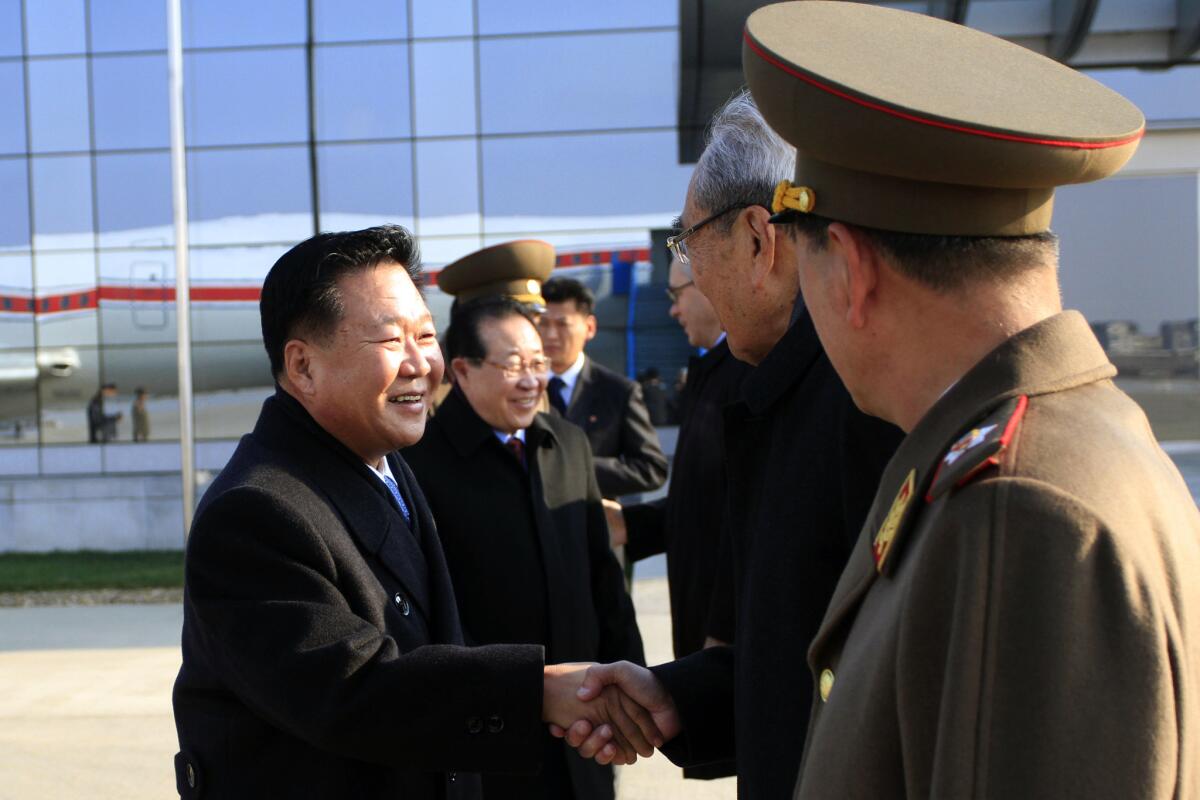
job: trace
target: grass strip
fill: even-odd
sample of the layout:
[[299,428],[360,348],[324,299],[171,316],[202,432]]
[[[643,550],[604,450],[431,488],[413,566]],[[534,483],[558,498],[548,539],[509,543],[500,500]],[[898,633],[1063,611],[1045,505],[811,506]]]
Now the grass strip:
[[73,590],[173,588],[183,586],[183,551],[55,551],[48,553],[16,553],[0,554],[0,593]]

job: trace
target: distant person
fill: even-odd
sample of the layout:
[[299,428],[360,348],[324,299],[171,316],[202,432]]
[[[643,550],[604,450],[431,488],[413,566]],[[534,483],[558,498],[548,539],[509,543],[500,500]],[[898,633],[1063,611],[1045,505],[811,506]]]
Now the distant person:
[[604,497],[613,498],[627,494],[652,491],[663,485],[667,476],[668,461],[661,448],[638,384],[595,362],[584,354],[585,344],[595,336],[597,328],[592,291],[575,279],[553,278],[542,286],[547,308],[538,325],[552,372],[546,392],[550,405],[567,419],[583,428],[591,444],[599,487]]
[[[515,642],[545,645],[547,663],[622,659],[644,663],[644,653],[631,602],[609,538],[589,445],[581,429],[556,415],[537,412],[549,367],[528,309],[509,298],[495,297],[460,304],[446,333],[446,358],[455,375],[452,389],[419,442],[403,450],[436,519],[468,644]],[[562,742],[543,732],[545,751],[540,775],[483,775],[486,800],[522,800],[545,797],[563,800],[612,800],[613,769],[580,758]]]
[[89,438],[89,443],[105,443],[116,440],[117,434],[117,424],[124,416],[119,412],[112,414],[107,414],[105,410],[105,401],[115,398],[117,394],[117,385],[113,383],[105,383],[98,389],[89,402],[87,408],[87,415]]
[[643,395],[652,424],[657,427],[669,424],[669,418],[668,397],[658,369],[654,367],[648,367],[638,377],[638,382],[642,389]]
[[145,442],[149,440],[150,434],[150,416],[146,406],[147,392],[143,387],[138,387],[135,392],[135,398],[131,408],[131,417],[133,428],[133,442]]
[[[671,298],[670,315],[681,325],[690,345],[704,353],[689,360],[687,384],[681,395],[681,420],[667,497],[651,503],[624,507],[606,500],[613,545],[624,545],[625,560],[632,562],[666,552],[674,656],[679,659],[701,649],[707,644],[729,644],[736,636],[731,581],[723,581],[718,595],[717,574],[730,571],[728,563],[720,560],[729,479],[725,467],[724,418],[725,408],[740,399],[743,381],[753,368],[732,355],[715,309],[694,284],[690,268],[674,258],[670,266],[667,291]],[[732,760],[684,769],[685,778],[710,778],[734,774]]]
[[[176,787],[184,798],[380,798],[480,800],[479,771],[535,772],[545,754],[544,720],[568,723],[578,713],[594,719],[617,713],[613,704],[581,704],[575,693],[583,677],[579,667],[545,664],[543,645],[503,644],[467,649],[436,525],[414,476],[396,450],[415,443],[425,431],[428,400],[441,375],[442,362],[432,319],[417,287],[421,274],[415,240],[402,226],[386,226],[354,232],[320,234],[293,247],[274,264],[265,281],[260,305],[264,343],[277,385],[255,424],[204,496],[187,539],[181,665],[172,700],[181,751],[175,758]],[[625,743],[650,752],[645,741]]]
[[[447,265],[437,275],[438,288],[454,298],[450,311],[451,320],[462,304],[491,297],[509,297],[521,304],[536,318],[545,311],[546,302],[541,293],[542,284],[550,277],[556,262],[555,249],[549,242],[532,239],[523,239],[490,246],[471,253]],[[448,392],[453,376],[448,370],[442,383],[435,392],[433,406],[435,411]],[[542,411],[548,410],[543,399]]]

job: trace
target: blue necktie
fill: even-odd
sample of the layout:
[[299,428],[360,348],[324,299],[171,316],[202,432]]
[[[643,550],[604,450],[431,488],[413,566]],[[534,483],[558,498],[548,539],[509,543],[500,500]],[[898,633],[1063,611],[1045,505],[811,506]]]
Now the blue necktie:
[[566,384],[560,377],[555,376],[550,379],[547,389],[548,398],[550,405],[556,409],[561,415],[565,417],[567,412],[567,404],[563,394]]
[[411,524],[411,514],[399,490],[398,486],[391,476],[384,475],[383,479],[397,504],[401,512],[407,523]]

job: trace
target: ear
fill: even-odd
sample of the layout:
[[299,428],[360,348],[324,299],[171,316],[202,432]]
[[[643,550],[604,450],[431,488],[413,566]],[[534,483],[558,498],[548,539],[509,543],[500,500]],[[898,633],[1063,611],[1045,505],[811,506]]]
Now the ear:
[[740,226],[742,234],[749,236],[752,257],[751,284],[757,288],[762,288],[775,267],[776,249],[778,229],[768,221],[770,214],[765,207],[756,205],[741,211],[735,225],[735,229]]
[[586,327],[586,336],[585,341],[590,341],[595,337],[598,327],[597,320],[594,314],[588,314],[585,321]]
[[285,345],[283,353],[284,373],[290,385],[294,387],[303,395],[310,396],[316,392],[319,367],[315,362],[316,353],[312,345],[300,339],[291,339]]
[[848,324],[854,328],[861,329],[865,327],[875,304],[879,278],[879,264],[875,250],[860,232],[836,221],[829,226],[827,239],[828,245],[833,252],[839,273],[835,278],[839,284],[837,288],[843,297],[841,309],[844,313]]
[[452,381],[453,383],[461,385],[462,382],[469,379],[468,364],[467,359],[460,357],[456,357],[450,362]]

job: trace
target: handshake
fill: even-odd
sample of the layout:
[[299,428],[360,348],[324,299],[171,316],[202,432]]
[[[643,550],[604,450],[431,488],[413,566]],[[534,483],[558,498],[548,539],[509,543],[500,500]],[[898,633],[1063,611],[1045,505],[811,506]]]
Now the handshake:
[[563,738],[585,758],[593,758],[600,764],[633,764],[639,755],[647,757],[680,732],[681,725],[674,702],[655,675],[645,668],[628,662],[610,664],[590,664],[582,663],[549,665],[544,668],[542,717],[555,737]]

